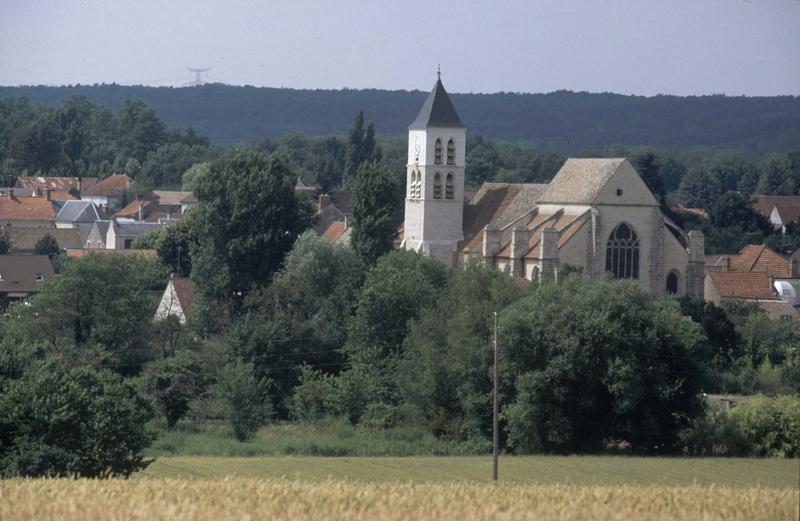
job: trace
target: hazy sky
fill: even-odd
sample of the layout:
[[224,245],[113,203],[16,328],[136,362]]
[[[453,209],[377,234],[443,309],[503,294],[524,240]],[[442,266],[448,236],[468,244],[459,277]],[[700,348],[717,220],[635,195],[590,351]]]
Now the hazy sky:
[[111,83],[179,86],[193,79],[186,67],[211,67],[207,80],[231,84],[303,88],[336,88],[429,89],[434,82],[437,63],[441,63],[443,79],[450,92],[546,92],[562,89],[643,94],[666,94],[800,95],[800,0],[503,1],[369,0],[0,0],[0,85],[37,84]]

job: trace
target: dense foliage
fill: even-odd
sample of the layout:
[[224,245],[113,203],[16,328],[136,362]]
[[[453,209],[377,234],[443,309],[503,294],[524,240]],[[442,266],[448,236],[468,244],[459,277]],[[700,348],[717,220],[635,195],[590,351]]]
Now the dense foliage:
[[[601,150],[612,142],[673,148],[700,146],[737,149],[750,153],[784,152],[800,143],[800,98],[791,96],[771,97],[731,97],[719,95],[683,97],[662,95],[648,97],[601,93],[559,91],[545,94],[500,93],[490,94],[450,94],[464,124],[474,133],[512,141],[530,140],[549,150],[572,154],[590,150]],[[424,101],[428,91],[338,90],[299,90],[213,84],[190,88],[127,86],[111,84],[56,87],[34,86],[0,88],[0,98],[25,95],[34,102],[54,106],[73,96],[83,96],[112,110],[119,110],[128,98],[143,99],[172,128],[194,128],[219,143],[251,141],[262,137],[279,138],[294,132],[316,135],[346,133],[353,114],[362,108],[383,133],[402,136]]]

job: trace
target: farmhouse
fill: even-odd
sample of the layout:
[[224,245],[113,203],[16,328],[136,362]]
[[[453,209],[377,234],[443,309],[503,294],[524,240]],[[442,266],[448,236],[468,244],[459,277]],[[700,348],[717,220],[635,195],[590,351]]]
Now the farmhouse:
[[543,278],[556,279],[565,264],[580,268],[588,279],[598,279],[610,274],[616,278],[633,280],[654,295],[672,294],[702,299],[704,290],[704,238],[701,232],[686,233],[660,211],[658,202],[631,164],[623,158],[568,159],[550,184],[485,183],[470,201],[465,205],[464,178],[466,131],[439,78],[409,130],[406,195],[402,247],[440,259],[450,267],[463,266],[470,258],[476,258],[517,278],[536,280]]

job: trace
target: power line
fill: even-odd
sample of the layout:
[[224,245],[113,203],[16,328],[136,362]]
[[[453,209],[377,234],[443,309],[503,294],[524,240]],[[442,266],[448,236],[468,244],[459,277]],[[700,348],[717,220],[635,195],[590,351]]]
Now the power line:
[[203,74],[207,73],[207,71],[212,70],[209,68],[188,68],[186,69],[195,74],[195,81],[184,84],[184,86],[200,86],[206,83],[203,79]]

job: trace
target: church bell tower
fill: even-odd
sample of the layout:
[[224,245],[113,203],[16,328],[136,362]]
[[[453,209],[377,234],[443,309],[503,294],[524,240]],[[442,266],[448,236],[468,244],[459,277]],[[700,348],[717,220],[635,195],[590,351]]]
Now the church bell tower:
[[454,266],[459,243],[463,238],[464,176],[466,131],[442,83],[439,75],[435,85],[409,129],[407,177],[403,247],[442,260],[449,268]]

